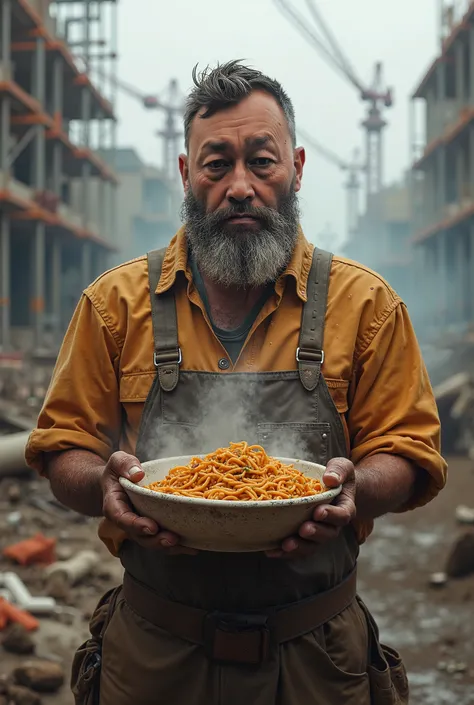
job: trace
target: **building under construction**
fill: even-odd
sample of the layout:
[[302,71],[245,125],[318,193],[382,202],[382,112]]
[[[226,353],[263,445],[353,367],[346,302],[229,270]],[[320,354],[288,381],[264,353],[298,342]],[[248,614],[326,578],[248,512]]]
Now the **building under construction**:
[[[451,2],[444,8],[440,51],[414,93],[412,111],[412,145],[415,151],[413,173],[414,195],[418,190],[420,207],[415,210],[415,234],[414,241],[423,313],[419,321],[421,334],[427,341],[439,339],[442,331],[444,339],[461,340],[474,331],[474,2],[465,0],[455,3]],[[424,124],[419,126],[420,117]]]
[[[1,315],[0,342],[3,359],[15,356],[15,351],[50,352],[54,354],[82,289],[106,267],[107,254],[113,247],[116,178],[113,168],[98,156],[101,150],[113,150],[115,145],[114,84],[102,76],[113,75],[116,57],[116,0],[0,0],[0,307]],[[93,83],[90,78],[97,68],[99,79]],[[101,208],[92,208],[97,201]]]

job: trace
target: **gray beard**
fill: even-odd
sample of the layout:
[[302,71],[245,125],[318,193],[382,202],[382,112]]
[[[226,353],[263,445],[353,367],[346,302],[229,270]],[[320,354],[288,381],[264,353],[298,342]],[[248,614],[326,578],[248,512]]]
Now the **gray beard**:
[[[215,283],[228,287],[248,288],[262,286],[276,281],[289,263],[298,237],[298,227],[300,215],[297,197],[292,183],[290,192],[280,199],[277,210],[265,207],[254,207],[246,203],[237,204],[208,214],[203,205],[189,189],[182,205],[182,218],[185,223],[187,239],[194,258],[202,274]],[[261,221],[258,229],[227,223],[228,218],[243,213],[253,216]]]

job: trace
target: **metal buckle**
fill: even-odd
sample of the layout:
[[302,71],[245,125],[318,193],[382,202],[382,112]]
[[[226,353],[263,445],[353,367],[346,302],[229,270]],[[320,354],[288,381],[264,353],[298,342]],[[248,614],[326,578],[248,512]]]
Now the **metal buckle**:
[[316,351],[311,351],[303,350],[298,346],[296,353],[296,359],[298,363],[307,361],[308,362],[313,362],[318,363],[322,365],[324,363],[325,355],[324,350]]
[[216,612],[206,614],[203,627],[204,649],[208,659],[224,663],[238,663],[252,665],[259,665],[268,658],[270,650],[270,632],[268,626],[268,615],[254,614],[229,614]]
[[[159,366],[158,365],[175,363],[180,365],[182,361],[182,353],[181,348],[178,348],[178,353],[176,357],[176,351],[174,350],[167,352],[168,351],[163,351],[159,353],[154,352],[153,359],[155,367]],[[157,357],[160,356],[160,359]]]

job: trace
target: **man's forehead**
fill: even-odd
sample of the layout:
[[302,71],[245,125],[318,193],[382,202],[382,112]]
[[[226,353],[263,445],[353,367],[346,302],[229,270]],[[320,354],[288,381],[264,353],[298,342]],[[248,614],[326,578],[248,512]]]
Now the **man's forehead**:
[[247,146],[262,147],[270,141],[278,141],[289,137],[289,129],[282,109],[276,100],[269,94],[262,91],[255,91],[237,104],[229,106],[215,112],[212,116],[204,118],[206,110],[202,109],[193,120],[190,133],[190,140],[199,150],[210,144],[217,146],[229,141],[229,137],[239,134],[239,139],[243,140]]

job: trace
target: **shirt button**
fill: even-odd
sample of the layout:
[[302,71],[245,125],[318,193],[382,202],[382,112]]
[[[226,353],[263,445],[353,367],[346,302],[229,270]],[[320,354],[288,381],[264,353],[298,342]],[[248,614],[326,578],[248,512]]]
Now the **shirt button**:
[[219,369],[224,370],[226,370],[230,368],[230,363],[228,359],[226,358],[221,358],[220,360],[219,358],[218,365]]

